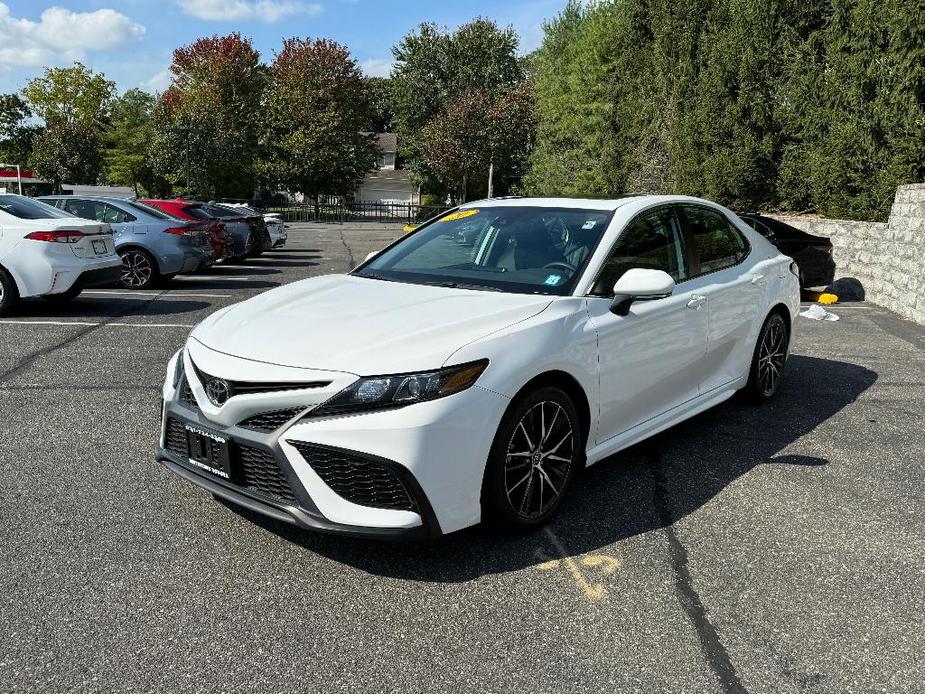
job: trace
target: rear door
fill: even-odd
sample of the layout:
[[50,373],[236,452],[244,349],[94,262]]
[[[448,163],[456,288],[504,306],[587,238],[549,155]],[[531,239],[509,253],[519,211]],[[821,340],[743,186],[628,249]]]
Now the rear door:
[[713,208],[692,204],[678,205],[678,216],[682,223],[691,271],[690,285],[693,291],[704,297],[708,318],[706,355],[702,365],[701,393],[707,393],[731,382],[744,375],[749,367],[754,346],[752,333],[766,282],[765,277],[754,269],[748,259],[750,248],[746,239],[721,212]]
[[[697,396],[707,339],[707,313],[703,308],[703,301],[685,282],[689,272],[679,225],[672,207],[664,206],[642,213],[631,221],[619,236],[588,298],[589,316],[598,333],[600,381],[600,425],[597,438],[598,443],[620,434]],[[663,270],[674,278],[677,285],[673,295],[661,299],[634,302],[626,316],[619,316],[610,312],[614,284],[628,269],[643,268]]]

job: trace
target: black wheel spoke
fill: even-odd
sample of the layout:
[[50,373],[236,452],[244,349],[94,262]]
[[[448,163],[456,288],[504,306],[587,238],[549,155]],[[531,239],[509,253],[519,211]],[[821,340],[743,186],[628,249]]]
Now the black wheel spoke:
[[570,418],[561,405],[553,401],[543,401],[533,406],[522,417],[515,428],[506,454],[505,477],[506,492],[512,507],[525,519],[539,517],[555,504],[563,489],[575,456],[575,438]]

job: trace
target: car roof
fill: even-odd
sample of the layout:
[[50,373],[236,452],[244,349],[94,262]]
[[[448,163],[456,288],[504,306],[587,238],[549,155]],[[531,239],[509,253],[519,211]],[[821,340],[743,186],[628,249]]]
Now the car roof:
[[587,209],[613,211],[628,205],[636,205],[645,206],[658,203],[662,204],[688,202],[694,202],[712,205],[717,204],[707,200],[689,196],[677,195],[663,195],[632,194],[609,199],[538,197],[501,197],[464,203],[460,208],[467,209],[475,207],[530,206],[543,207]]

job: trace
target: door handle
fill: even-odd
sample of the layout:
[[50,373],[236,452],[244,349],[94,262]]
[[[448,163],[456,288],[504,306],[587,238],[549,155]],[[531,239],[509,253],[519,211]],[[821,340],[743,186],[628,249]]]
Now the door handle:
[[692,295],[691,299],[687,302],[687,307],[692,309],[699,310],[706,301],[706,297],[701,295]]
[[764,275],[762,274],[757,274],[751,277],[751,284],[756,285],[762,283],[764,279]]

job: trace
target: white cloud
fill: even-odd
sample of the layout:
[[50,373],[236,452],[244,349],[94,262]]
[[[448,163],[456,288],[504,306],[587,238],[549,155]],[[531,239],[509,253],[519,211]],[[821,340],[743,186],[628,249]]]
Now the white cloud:
[[181,9],[188,15],[205,20],[234,20],[253,19],[267,23],[274,23],[289,16],[302,14],[315,15],[322,11],[322,6],[317,3],[306,3],[296,0],[176,0]]
[[375,58],[362,61],[360,67],[365,76],[372,77],[389,77],[394,63],[392,59],[382,58]]
[[82,59],[87,52],[110,50],[142,36],[146,28],[113,9],[102,9],[92,12],[74,12],[57,6],[46,9],[37,21],[12,17],[8,6],[0,1],[0,64],[23,66],[41,66],[65,61]]
[[172,75],[168,69],[163,69],[154,74],[152,77],[139,83],[140,88],[150,93],[155,94],[163,93],[170,85],[172,80]]

